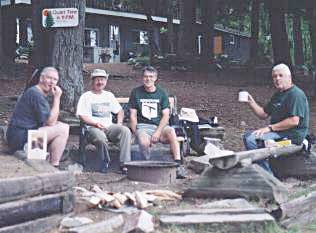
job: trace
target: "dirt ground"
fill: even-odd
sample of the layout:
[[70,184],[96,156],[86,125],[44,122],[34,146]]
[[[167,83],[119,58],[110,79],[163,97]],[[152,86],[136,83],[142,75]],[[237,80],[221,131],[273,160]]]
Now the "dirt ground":
[[[272,84],[257,84],[244,74],[237,74],[233,72],[220,75],[216,74],[195,73],[191,72],[165,71],[159,70],[159,84],[171,94],[176,95],[178,102],[178,112],[182,106],[196,109],[199,116],[207,118],[213,116],[217,116],[219,120],[219,124],[224,127],[226,133],[224,143],[224,148],[235,151],[244,150],[242,143],[242,135],[245,130],[266,126],[268,122],[258,120],[245,103],[239,103],[237,100],[237,95],[240,89],[246,90],[260,103],[264,104],[271,96],[274,91]],[[175,184],[171,186],[160,186],[137,182],[133,182],[126,179],[126,177],[118,174],[84,173],[78,176],[78,185],[87,188],[96,183],[105,190],[113,192],[124,191],[131,191],[148,189],[165,188],[177,191],[183,190],[196,175],[189,171],[189,179],[181,180],[177,180]],[[135,70],[131,67],[125,64],[98,64],[94,65],[85,65],[84,69],[85,73],[85,89],[89,89],[89,79],[87,73],[94,68],[105,68],[111,75],[107,85],[107,89],[113,92],[116,97],[124,97],[129,96],[131,89],[141,84],[141,70]],[[13,104],[6,98],[9,96],[19,95],[23,90],[25,83],[25,79],[21,78],[9,79],[0,77],[1,82],[0,91],[0,124],[6,124],[8,118],[12,112]],[[315,130],[316,122],[316,100],[309,97],[311,111],[310,116],[310,126],[311,132]],[[315,183],[311,180],[304,184],[292,180],[288,180],[287,185],[290,189],[298,190],[310,183]],[[4,157],[6,162],[0,164],[0,171],[8,171],[5,164],[16,164],[15,160],[5,156],[1,156],[1,162]],[[0,175],[1,178],[8,177],[16,173],[20,174],[24,173],[10,168],[9,175]],[[262,77],[255,77],[257,80],[269,78],[267,74],[263,74]],[[201,200],[190,200],[189,203],[194,205]],[[175,203],[172,205],[167,204],[172,209],[180,203]],[[0,151],[4,151],[4,145],[0,145]]]

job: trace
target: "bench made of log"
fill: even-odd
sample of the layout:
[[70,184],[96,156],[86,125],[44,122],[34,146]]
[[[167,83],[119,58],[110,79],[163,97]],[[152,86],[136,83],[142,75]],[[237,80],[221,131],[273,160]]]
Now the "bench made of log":
[[23,198],[32,197],[32,196],[49,194],[62,192],[66,191],[70,189],[74,186],[76,181],[73,173],[67,172],[58,172],[54,173],[46,173],[32,176],[13,178],[0,179],[0,203],[17,200]]
[[272,147],[264,148],[252,150],[237,152],[233,154],[229,155],[224,155],[220,157],[210,158],[209,162],[214,166],[220,169],[224,169],[225,170],[230,169],[236,166],[236,165],[244,160],[249,160],[246,162],[252,163],[256,161],[264,159],[273,156],[277,157],[281,155],[290,154],[292,154],[302,150],[302,145],[288,145],[290,146]]
[[64,192],[66,193],[51,194],[42,196],[38,196],[26,199],[0,204],[0,227],[9,226],[25,222],[36,219],[50,216],[56,214],[64,214],[69,213],[73,210],[74,204],[74,196],[72,192]]

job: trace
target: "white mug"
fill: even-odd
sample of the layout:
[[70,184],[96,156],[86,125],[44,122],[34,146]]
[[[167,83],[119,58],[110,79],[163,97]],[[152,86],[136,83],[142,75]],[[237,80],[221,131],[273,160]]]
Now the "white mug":
[[241,102],[248,102],[248,95],[249,95],[247,91],[240,91],[238,97],[238,101]]

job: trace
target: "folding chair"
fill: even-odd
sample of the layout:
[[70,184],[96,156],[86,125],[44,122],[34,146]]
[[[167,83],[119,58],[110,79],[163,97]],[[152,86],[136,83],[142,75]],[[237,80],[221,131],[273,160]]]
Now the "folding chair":
[[[88,125],[81,121],[80,120],[80,125],[79,144],[79,151],[81,159],[82,165],[85,167],[87,165],[86,146],[91,143],[92,144],[94,143],[90,142],[89,143],[88,134]],[[109,153],[106,147],[105,149],[105,154],[104,156],[105,160],[105,164],[104,168],[108,168],[111,160],[110,159]]]

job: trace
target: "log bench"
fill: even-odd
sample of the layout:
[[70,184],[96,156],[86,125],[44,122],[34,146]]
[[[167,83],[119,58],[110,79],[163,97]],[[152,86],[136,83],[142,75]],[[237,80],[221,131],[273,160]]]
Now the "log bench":
[[[166,145],[161,143],[157,143],[156,145],[150,148],[150,160],[174,161],[170,153],[169,145]],[[85,149],[85,154],[86,158],[85,167],[86,170],[100,170],[102,162],[100,158],[98,158],[94,152],[95,148],[91,143]],[[66,113],[61,113],[61,121],[68,123],[70,126],[70,134],[76,135],[80,134],[80,121],[77,117],[71,116]],[[119,170],[119,148],[116,144],[110,143],[108,149],[111,159],[110,170]],[[128,105],[129,101],[129,97],[118,97],[117,100],[121,105],[124,111],[124,125],[129,126],[129,107]],[[131,149],[131,154],[132,160],[144,160],[144,158],[140,157],[139,148],[135,143],[133,138]],[[175,96],[170,96],[169,101],[171,112],[170,110],[171,115],[177,113],[177,101]],[[80,163],[84,163],[84,158],[80,153],[75,156],[75,160]],[[115,123],[116,117],[114,114],[113,119]],[[179,141],[183,141],[183,138],[178,138]]]
[[[158,143],[153,147],[151,147],[150,154],[150,160],[174,161],[170,153],[169,145]],[[99,157],[98,159],[94,152],[95,147],[90,145],[87,147],[86,154],[88,159],[85,168],[88,170],[100,170],[100,166],[101,162]],[[64,112],[62,112],[60,117],[62,121],[68,123],[70,126],[70,134],[76,135],[80,134],[80,122],[78,118],[70,115]],[[206,129],[201,130],[201,136],[206,137],[217,138],[221,140],[225,134],[225,129],[222,127],[218,127],[214,128]],[[119,165],[119,148],[115,144],[109,143],[109,148],[108,148],[111,159],[111,168],[114,170],[118,169]],[[129,126],[129,105],[128,107],[129,97],[117,97],[118,102],[120,103],[123,109],[125,114],[124,119],[124,124]],[[132,160],[140,160],[145,159],[140,157],[138,145],[132,142],[131,150],[131,154]],[[170,96],[169,101],[171,112],[170,110],[171,115],[177,115],[177,100],[175,96]],[[185,147],[188,147],[188,144],[183,144],[186,142],[186,138],[180,137],[177,139],[180,141],[182,148],[183,156],[190,151]],[[83,160],[79,154],[77,154],[74,159],[79,163],[83,163]],[[115,115],[114,120],[115,122]]]
[[[0,179],[0,233],[4,232],[9,233],[17,233],[21,232],[25,233],[42,232],[49,232],[57,227],[64,214],[65,215],[73,211],[75,199],[72,188],[75,186],[76,182],[74,175],[70,172],[61,171],[39,172],[34,169],[33,175],[29,175],[29,171],[25,168],[25,176],[14,177],[10,178],[4,178]],[[22,171],[24,166],[28,167],[29,164],[25,163],[23,165],[16,163]]]
[[[255,198],[257,197],[272,200],[277,203],[282,203],[287,200],[288,194],[287,189],[278,178],[292,176],[301,178],[308,177],[316,177],[316,157],[313,153],[306,155],[302,149],[302,145],[290,145],[288,146],[264,148],[253,150],[237,152],[229,155],[215,156],[211,157],[209,161],[213,166],[206,169],[201,176],[192,182],[189,188],[185,191],[184,195],[190,197],[225,197],[229,198],[240,197]],[[274,175],[268,172],[253,162],[264,159],[269,157]],[[274,155],[279,155],[274,159]]]

